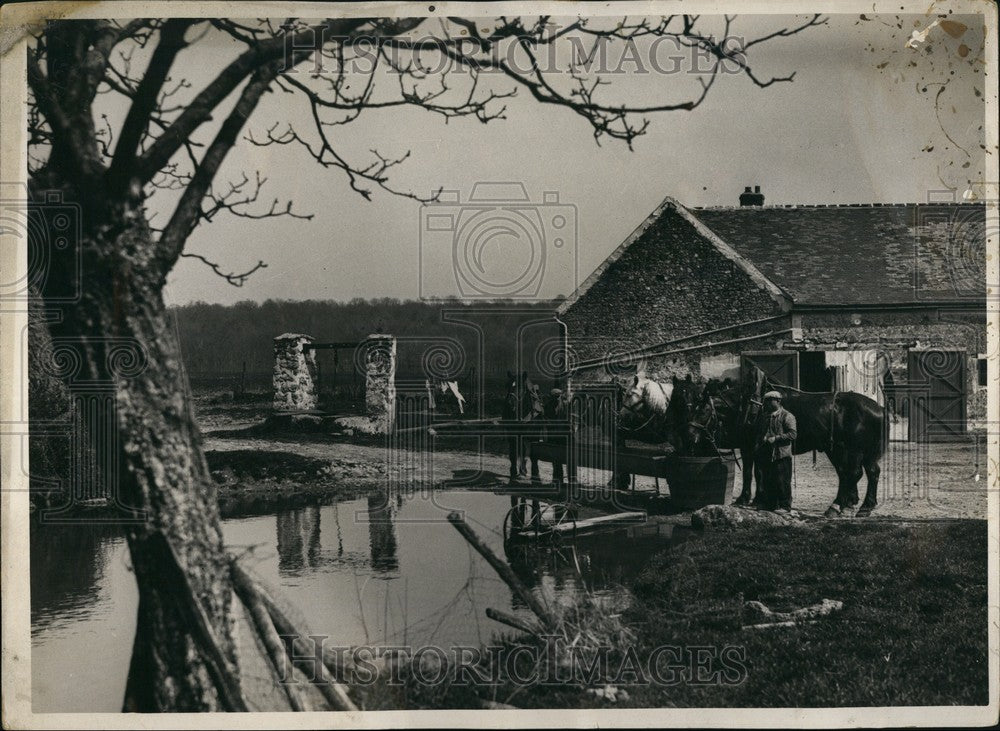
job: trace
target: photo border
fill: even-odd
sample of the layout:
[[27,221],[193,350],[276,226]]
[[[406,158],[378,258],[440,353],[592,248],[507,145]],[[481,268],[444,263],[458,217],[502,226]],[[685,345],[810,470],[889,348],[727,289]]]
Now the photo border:
[[[197,728],[208,727],[249,729],[274,727],[303,728],[445,727],[468,726],[484,728],[533,727],[726,727],[957,726],[990,725],[997,722],[1000,619],[997,590],[1000,585],[1000,527],[997,490],[989,490],[988,508],[989,656],[989,705],[983,706],[842,708],[732,708],[468,711],[369,711],[356,713],[154,714],[51,713],[38,715],[31,711],[31,661],[28,562],[28,490],[15,440],[5,434],[0,439],[3,487],[0,492],[3,670],[3,725],[10,728]],[[27,32],[43,18],[231,17],[235,6],[226,2],[170,2],[56,2],[7,5],[0,9],[0,87],[5,102],[0,109],[0,181],[25,181],[27,171],[25,53]],[[405,15],[444,15],[540,14],[596,16],[654,13],[657,3],[635,2],[608,3],[524,2],[497,3],[367,3],[346,4],[251,2],[239,5],[239,16],[247,17]],[[989,29],[986,35],[987,78],[997,79],[997,5],[986,0],[926,4],[909,0],[888,2],[865,0],[824,0],[810,4],[809,11],[836,14],[964,13],[982,15]],[[16,300],[0,310],[0,423],[16,423],[27,397],[27,351],[15,341],[27,326],[27,301]],[[997,147],[997,95],[993,84],[994,92],[985,92],[985,136],[994,153],[987,180],[999,180]],[[804,8],[788,0],[752,0],[739,4],[739,12],[754,14],[795,14]],[[996,358],[989,362],[988,422],[1000,422],[1000,374]],[[27,251],[0,250],[0,269],[23,276],[27,269]],[[998,353],[998,298],[987,297],[989,353]],[[1000,441],[995,433],[989,439],[990,485],[997,485]],[[717,2],[694,0],[684,5],[687,12],[719,13],[725,7]],[[999,281],[1000,257],[994,256],[988,262],[987,281]],[[662,3],[665,11],[676,11],[675,3]],[[988,200],[997,200],[998,191],[987,191]],[[996,222],[997,210],[986,212]]]

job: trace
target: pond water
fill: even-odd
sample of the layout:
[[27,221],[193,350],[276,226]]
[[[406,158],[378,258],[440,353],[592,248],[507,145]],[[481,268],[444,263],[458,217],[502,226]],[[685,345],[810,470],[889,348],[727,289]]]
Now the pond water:
[[[509,496],[487,491],[453,491],[414,495],[375,496],[328,505],[315,505],[223,521],[224,541],[278,597],[290,616],[314,633],[329,635],[331,645],[479,645],[506,628],[484,617],[486,606],[527,616],[527,611],[488,565],[444,518],[456,509],[495,552],[505,557],[528,586],[539,586],[553,601],[568,600],[584,588],[611,602],[622,597],[617,588],[637,575],[655,549],[669,546],[673,526],[654,523],[576,541],[559,549],[503,550],[502,522],[511,504]],[[30,533],[33,705],[35,712],[84,711],[120,711],[134,633],[138,598],[123,533],[112,525],[41,525],[35,522]]]

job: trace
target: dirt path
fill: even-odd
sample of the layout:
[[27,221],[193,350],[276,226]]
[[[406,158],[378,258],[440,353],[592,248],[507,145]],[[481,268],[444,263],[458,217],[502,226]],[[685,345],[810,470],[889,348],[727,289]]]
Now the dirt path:
[[[969,443],[921,445],[907,442],[892,442],[883,460],[875,516],[915,519],[942,518],[986,518],[988,478],[984,454],[977,455],[974,445]],[[812,453],[795,456],[794,461],[793,484],[793,508],[809,513],[821,513],[830,505],[837,493],[837,475],[828,458],[819,453],[814,467]],[[742,486],[742,469],[736,468],[734,495],[738,495]],[[859,483],[859,496],[863,501],[867,482],[864,477]],[[652,486],[653,480],[639,477],[638,485]]]
[[[320,475],[333,492],[339,484],[379,486],[392,482],[428,487],[450,480],[456,485],[480,475],[479,483],[506,482],[508,463],[505,457],[491,453],[479,454],[469,451],[438,451],[431,453],[412,451],[389,452],[385,447],[304,437],[300,440],[288,438],[220,437],[208,433],[206,437],[206,450],[219,452],[236,451],[292,454],[330,464]],[[883,460],[876,516],[916,519],[939,518],[986,518],[987,480],[985,461],[969,443],[923,445],[893,442]],[[818,455],[815,468],[811,453],[795,457],[793,484],[793,507],[808,513],[820,513],[830,505],[837,491],[837,476],[825,455]],[[586,469],[580,471],[581,479],[590,484],[606,484],[608,474]],[[654,489],[653,478],[637,477],[637,489]],[[738,495],[742,482],[741,471],[737,466],[734,493]],[[542,477],[547,480],[551,473],[548,465],[542,464]],[[858,492],[863,499],[866,482],[863,478]]]

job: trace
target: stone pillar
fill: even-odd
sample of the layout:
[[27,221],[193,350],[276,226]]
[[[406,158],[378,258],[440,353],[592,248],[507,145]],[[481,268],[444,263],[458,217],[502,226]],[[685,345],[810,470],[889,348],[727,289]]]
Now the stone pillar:
[[316,410],[317,406],[315,351],[303,347],[313,342],[313,338],[307,335],[291,333],[287,333],[274,338],[273,403],[274,410],[280,412]]
[[390,433],[394,426],[396,407],[395,374],[396,368],[396,339],[391,335],[376,334],[369,335],[362,345],[365,350],[366,402],[366,413],[372,424],[372,428],[378,433]]

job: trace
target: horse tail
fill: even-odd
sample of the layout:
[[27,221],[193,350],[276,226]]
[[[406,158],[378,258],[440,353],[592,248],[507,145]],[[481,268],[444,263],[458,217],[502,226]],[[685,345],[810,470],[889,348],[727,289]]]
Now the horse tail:
[[888,447],[890,436],[890,416],[888,404],[883,404],[882,409],[882,420],[881,439],[878,451],[877,457],[881,458],[886,451]]
[[870,460],[879,460],[884,454],[887,448],[889,437],[889,415],[887,406],[883,405],[871,410],[872,418],[878,420],[878,438],[872,440],[867,451],[866,457]]
[[852,416],[857,419],[857,435],[861,440],[860,447],[865,462],[878,462],[885,453],[888,444],[889,426],[888,412],[886,407],[865,395],[851,392],[842,392],[839,401],[841,408],[846,410],[843,414],[844,419]]

